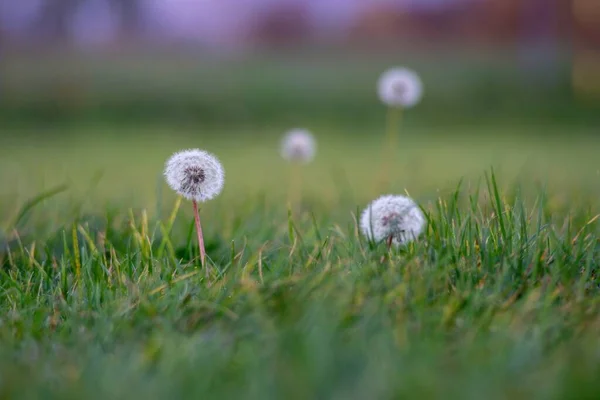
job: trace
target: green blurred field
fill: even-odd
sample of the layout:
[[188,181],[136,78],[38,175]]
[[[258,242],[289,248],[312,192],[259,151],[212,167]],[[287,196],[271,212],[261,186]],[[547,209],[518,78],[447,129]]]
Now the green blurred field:
[[283,126],[313,123],[370,129],[383,118],[374,88],[378,76],[390,66],[405,65],[418,71],[424,82],[426,96],[407,123],[419,126],[508,125],[526,123],[531,125],[596,126],[600,123],[597,100],[576,95],[571,88],[571,68],[568,48],[559,54],[555,65],[545,65],[543,70],[531,69],[513,48],[436,48],[425,51],[395,47],[359,47],[351,49],[323,48],[260,50],[239,54],[212,55],[183,48],[177,48],[142,51],[128,48],[119,48],[100,51],[57,51],[53,49],[35,52],[6,51],[0,70],[0,119],[4,126],[31,127],[62,126],[66,123],[125,124],[136,127],[142,121],[175,125],[210,126],[219,130],[224,127]]
[[[271,200],[283,199],[288,189],[288,167],[279,155],[279,142],[283,131],[263,129],[230,130],[190,129],[142,126],[138,128],[86,128],[57,132],[16,133],[11,131],[2,142],[0,166],[3,197],[17,203],[44,189],[63,183],[69,184],[73,193],[81,195],[92,189],[88,200],[101,204],[108,200],[129,202],[131,206],[154,207],[158,193],[166,189],[161,176],[164,163],[171,153],[184,148],[197,147],[211,150],[221,158],[227,173],[226,187],[219,204],[240,203],[261,193]],[[596,156],[600,148],[600,139],[595,138],[592,129],[552,127],[478,127],[474,128],[405,128],[401,134],[401,144],[394,167],[391,191],[409,193],[424,200],[433,200],[440,194],[453,190],[460,179],[475,185],[490,168],[495,168],[507,186],[518,179],[530,190],[547,185],[563,200],[598,194],[600,174]],[[380,171],[384,123],[371,129],[355,131],[308,125],[318,138],[318,158],[304,170],[306,196],[326,204],[335,204],[343,193],[346,205],[350,201],[361,204],[373,197],[376,178]]]

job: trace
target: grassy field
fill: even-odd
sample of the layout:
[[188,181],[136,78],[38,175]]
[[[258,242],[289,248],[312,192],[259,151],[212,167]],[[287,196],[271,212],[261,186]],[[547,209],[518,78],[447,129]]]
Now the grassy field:
[[[562,59],[553,81],[519,70],[517,60],[496,54],[437,54],[429,57],[387,52],[382,56],[325,52],[214,59],[194,55],[86,54],[6,55],[0,70],[0,398],[145,399],[187,398],[302,399],[594,399],[600,389],[600,172],[597,110],[570,93],[568,62]],[[200,269],[190,204],[184,201],[179,209],[162,176],[165,161],[174,151],[194,147],[210,150],[220,158],[227,173],[223,195],[201,207],[211,274]],[[385,113],[375,97],[374,82],[383,68],[397,63],[411,65],[421,73],[426,89],[423,103],[406,115],[389,187],[378,189]],[[383,193],[411,194],[428,217],[427,231],[417,242],[391,252],[368,243],[357,231],[356,217],[369,202]],[[303,170],[301,208],[288,213],[289,168],[279,155],[279,140],[285,129],[301,125],[313,131],[318,141],[317,159]]]
[[486,48],[460,49],[444,46],[434,49],[417,50],[401,47],[348,49],[329,48],[300,50],[295,47],[273,51],[254,51],[244,54],[222,54],[218,56],[175,48],[142,52],[127,48],[102,51],[58,52],[52,49],[34,53],[6,51],[0,64],[0,122],[2,126],[31,127],[63,126],[74,121],[137,126],[141,123],[166,122],[172,125],[204,126],[219,130],[225,127],[270,126],[275,123],[284,126],[303,124],[307,121],[368,129],[380,123],[382,117],[374,86],[379,75],[391,65],[404,65],[417,70],[423,79],[426,94],[421,104],[411,112],[408,125],[425,126],[489,124],[538,123],[586,126],[600,123],[598,102],[573,92],[569,49],[558,54],[556,65],[546,65],[548,72],[529,68],[514,48]]
[[[4,131],[0,153],[0,207],[3,227],[0,287],[0,398],[247,398],[318,398],[371,399],[382,398],[532,399],[596,398],[600,373],[600,222],[597,218],[600,174],[596,160],[600,143],[588,130],[540,127],[486,128],[415,128],[404,132],[389,192],[408,193],[421,204],[429,220],[426,234],[416,243],[388,254],[384,246],[372,247],[358,234],[354,216],[380,192],[375,187],[381,151],[380,131],[348,132],[326,126],[311,126],[319,141],[317,160],[305,169],[302,212],[289,218],[286,201],[288,168],[278,156],[278,130],[210,131],[154,127],[128,128],[87,127],[63,132]],[[175,149],[202,147],[220,156],[226,171],[225,192],[202,209],[210,266],[209,279],[199,268],[192,232],[191,204],[184,202],[176,217],[170,216],[176,199],[160,177],[165,160]]]

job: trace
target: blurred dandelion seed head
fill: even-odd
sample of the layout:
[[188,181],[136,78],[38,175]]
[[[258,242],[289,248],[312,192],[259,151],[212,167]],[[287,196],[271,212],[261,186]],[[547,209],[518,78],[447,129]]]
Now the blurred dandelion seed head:
[[171,188],[182,196],[189,200],[194,200],[200,202],[204,202],[213,198],[220,194],[224,185],[224,171],[222,166],[218,159],[213,155],[205,151],[196,149],[191,149],[176,153],[167,161],[164,173],[167,183]]
[[295,162],[308,163],[313,160],[316,152],[316,142],[313,135],[308,130],[302,129],[293,129],[286,134],[283,139],[281,145],[281,154],[284,159]]
[[415,202],[411,199],[407,197],[398,195],[386,195],[375,200],[363,211],[360,221],[360,227],[362,232],[366,237],[375,242],[380,242],[392,236],[392,243],[397,246],[415,240],[423,231],[425,224],[425,219],[423,214]]
[[383,73],[378,80],[378,94],[381,102],[390,107],[400,107],[409,108],[414,106],[421,100],[423,92],[422,83],[419,77],[415,72],[405,68],[392,68]]

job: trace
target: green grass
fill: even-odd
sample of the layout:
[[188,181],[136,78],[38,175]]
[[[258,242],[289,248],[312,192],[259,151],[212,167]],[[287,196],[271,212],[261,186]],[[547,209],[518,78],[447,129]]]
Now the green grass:
[[527,70],[515,49],[484,48],[470,49],[452,47],[418,52],[405,46],[359,46],[354,48],[300,49],[296,47],[284,50],[255,52],[248,54],[223,54],[219,56],[176,49],[89,51],[6,52],[0,67],[0,120],[2,126],[29,127],[63,126],[71,122],[126,124],[136,127],[142,121],[208,126],[212,128],[268,125],[276,123],[286,126],[301,124],[308,120],[323,123],[335,120],[341,124],[366,128],[379,124],[382,118],[374,84],[381,73],[392,65],[405,65],[415,69],[422,77],[426,94],[422,103],[412,113],[408,123],[423,126],[490,124],[521,122],[588,126],[600,122],[597,104],[574,93],[571,84],[570,50],[565,49],[558,57],[557,65],[549,66],[551,72]]
[[[371,246],[357,232],[355,216],[378,192],[374,189],[380,153],[380,132],[342,132],[323,126],[311,127],[319,137],[318,158],[305,171],[303,212],[289,219],[285,203],[287,168],[277,155],[277,131],[209,132],[154,127],[135,130],[87,128],[56,136],[51,132],[4,132],[0,156],[2,247],[0,251],[0,398],[238,398],[251,399],[290,398],[375,399],[382,398],[531,399],[596,398],[600,373],[600,249],[598,143],[585,129],[552,132],[545,128],[412,129],[404,134],[390,192],[407,192],[421,204],[429,221],[426,233],[414,244],[387,254],[384,246]],[[198,266],[190,204],[184,202],[175,220],[169,220],[175,200],[160,177],[164,161],[172,151],[195,145],[217,153],[227,172],[225,192],[202,209],[211,274],[208,280]]]

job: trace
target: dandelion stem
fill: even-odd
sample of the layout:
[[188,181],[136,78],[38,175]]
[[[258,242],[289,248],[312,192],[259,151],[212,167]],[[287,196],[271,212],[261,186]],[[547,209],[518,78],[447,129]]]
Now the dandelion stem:
[[[388,251],[387,255],[391,261],[391,248],[393,240],[393,235],[389,235],[387,239],[386,238],[387,251]],[[382,255],[380,261],[381,265],[382,264],[384,263],[386,259],[386,255]]]
[[389,172],[391,169],[396,156],[402,111],[402,107],[388,107],[386,127],[386,136],[383,151],[383,160],[382,169],[380,174],[381,186],[378,190],[385,190],[387,185],[389,184]]
[[205,251],[203,235],[200,218],[198,208],[197,201],[192,201],[194,211],[194,215],[197,234],[199,248],[201,261],[201,265],[205,270],[206,276],[208,279],[208,269],[205,263]]
[[289,200],[290,208],[295,214],[300,206],[301,201],[302,171],[302,167],[297,162],[293,162],[291,166],[290,188],[289,191]]
[[402,107],[389,107],[387,114],[387,127],[386,125],[387,133],[387,144],[390,150],[388,154],[393,155],[396,149],[399,133],[400,123],[402,115]]

